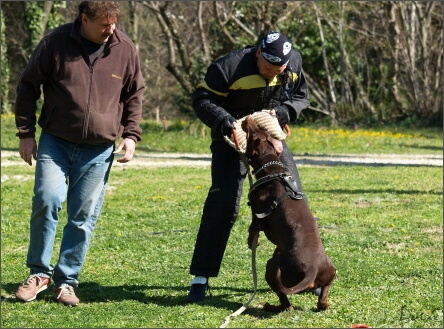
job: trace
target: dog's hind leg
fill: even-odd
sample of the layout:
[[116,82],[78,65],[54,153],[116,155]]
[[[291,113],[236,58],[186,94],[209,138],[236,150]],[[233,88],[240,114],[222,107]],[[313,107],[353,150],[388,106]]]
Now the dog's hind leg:
[[264,304],[264,310],[268,311],[277,312],[281,312],[285,310],[291,310],[293,309],[287,296],[291,294],[295,294],[308,289],[315,289],[315,284],[314,280],[316,276],[316,273],[312,271],[309,271],[305,273],[300,273],[300,277],[302,277],[302,280],[293,286],[289,286],[289,281],[284,285],[281,275],[282,274],[279,260],[280,256],[276,258],[271,258],[267,263],[265,277],[267,282],[273,291],[275,292],[279,299],[281,305],[275,306],[268,304]]
[[336,274],[336,270],[332,264],[329,272],[330,274],[330,278],[327,284],[326,284],[321,288],[321,292],[318,298],[317,307],[320,310],[324,310],[328,309],[329,305],[327,301],[328,293],[329,289],[331,286]]
[[327,301],[328,293],[328,291],[330,287],[330,285],[326,285],[321,288],[321,292],[318,298],[317,307],[320,310],[324,310],[328,309],[329,305]]
[[267,282],[271,289],[275,292],[279,299],[281,305],[273,305],[266,303],[263,308],[265,311],[272,312],[281,312],[287,310],[293,310],[289,300],[285,293],[282,292],[281,274],[276,258],[272,258],[267,262],[266,269],[265,278]]

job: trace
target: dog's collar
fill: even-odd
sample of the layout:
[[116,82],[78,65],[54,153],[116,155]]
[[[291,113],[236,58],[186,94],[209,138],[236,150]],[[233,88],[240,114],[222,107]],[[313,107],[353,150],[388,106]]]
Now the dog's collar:
[[263,166],[256,171],[254,171],[254,174],[257,178],[257,175],[259,172],[272,165],[278,165],[286,169],[288,169],[282,162],[278,161],[272,161],[265,163]]

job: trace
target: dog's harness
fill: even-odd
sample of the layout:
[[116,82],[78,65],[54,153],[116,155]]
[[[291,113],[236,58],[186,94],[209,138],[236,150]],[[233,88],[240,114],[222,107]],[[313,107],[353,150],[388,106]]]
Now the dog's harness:
[[[281,181],[284,185],[286,192],[274,201],[270,205],[265,212],[258,214],[254,214],[259,218],[264,218],[271,214],[274,209],[278,206],[281,201],[288,197],[297,200],[303,199],[304,192],[303,194],[298,187],[296,182],[292,179],[292,175],[288,171],[280,173],[277,173],[265,176],[259,179],[253,184],[250,186],[250,190],[248,195],[248,199],[250,200],[252,192],[258,187],[266,183],[277,179]],[[282,167],[287,168],[284,164],[278,161],[272,161],[263,165],[255,174],[255,175],[262,170],[272,165],[279,165]],[[251,205],[250,201],[247,205]]]

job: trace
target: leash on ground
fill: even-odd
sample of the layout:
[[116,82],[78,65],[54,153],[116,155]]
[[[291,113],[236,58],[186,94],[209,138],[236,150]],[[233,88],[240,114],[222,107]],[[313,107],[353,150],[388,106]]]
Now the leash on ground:
[[[260,232],[256,232],[253,239],[252,244],[252,263],[251,261],[253,280],[253,287],[254,289],[253,294],[247,302],[242,305],[239,309],[226,317],[223,323],[219,328],[226,328],[226,326],[230,321],[234,317],[239,315],[245,311],[254,298],[256,294],[257,290],[257,282],[256,259],[256,250],[259,233]],[[250,189],[253,184],[253,180],[251,172],[249,168],[248,162],[245,156],[240,150],[239,142],[238,141],[236,132],[233,128],[233,137],[236,148],[240,156],[246,167],[250,185]]]
[[254,289],[253,294],[247,302],[242,305],[239,309],[226,317],[223,323],[219,328],[226,328],[226,325],[230,322],[231,318],[232,318],[239,315],[244,312],[249,305],[251,303],[255,296],[257,291],[257,281],[256,260],[256,249],[259,232],[256,232],[256,233],[253,239],[252,246],[252,265],[253,283]]

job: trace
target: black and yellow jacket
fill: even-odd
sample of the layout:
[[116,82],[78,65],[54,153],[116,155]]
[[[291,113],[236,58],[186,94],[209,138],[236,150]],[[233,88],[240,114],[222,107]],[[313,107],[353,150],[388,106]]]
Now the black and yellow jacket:
[[196,114],[201,121],[212,129],[212,139],[223,139],[217,127],[228,114],[238,119],[257,111],[276,108],[278,106],[284,106],[288,108],[291,123],[295,121],[302,110],[309,106],[308,97],[308,89],[302,67],[302,58],[298,50],[292,49],[292,55],[285,71],[271,80],[265,79],[259,72],[256,55],[257,46],[236,50],[217,60],[208,67],[204,81],[197,86],[194,96],[193,107]]

